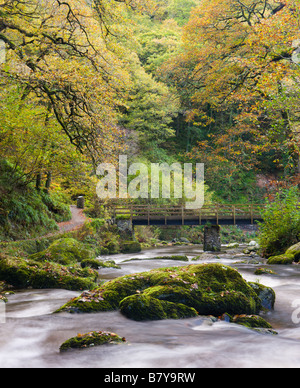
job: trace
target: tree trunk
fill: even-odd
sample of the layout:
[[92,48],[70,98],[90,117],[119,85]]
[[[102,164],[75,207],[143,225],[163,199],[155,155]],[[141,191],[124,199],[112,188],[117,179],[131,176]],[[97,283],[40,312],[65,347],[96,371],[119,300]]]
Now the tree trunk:
[[40,191],[41,187],[42,176],[41,173],[38,173],[36,177],[36,190]]
[[47,177],[46,181],[45,186],[46,191],[49,192],[51,184],[52,178],[52,174],[51,172],[47,172]]

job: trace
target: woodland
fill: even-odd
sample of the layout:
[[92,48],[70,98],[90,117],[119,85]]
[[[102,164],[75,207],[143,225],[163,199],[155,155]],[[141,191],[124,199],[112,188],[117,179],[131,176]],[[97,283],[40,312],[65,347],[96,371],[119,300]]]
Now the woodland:
[[[269,366],[277,368],[299,366],[299,313],[300,210],[299,201],[300,177],[300,0],[0,0],[0,295],[1,367],[111,367],[158,368]],[[168,177],[174,187],[167,204],[181,204],[181,225],[166,227],[168,216],[164,213],[165,225],[156,227],[147,225],[133,226],[134,215],[111,213],[113,203],[97,197],[98,167],[103,163],[117,166],[121,155],[130,163],[169,165],[187,163],[194,168],[189,186],[197,186],[198,164],[205,164],[205,204],[217,209],[232,206],[232,223],[236,224],[236,209],[251,207],[251,223],[261,221],[254,227],[203,225],[185,226],[184,203],[175,196],[175,172]],[[134,204],[165,205],[166,198],[129,198]],[[218,244],[206,247],[212,234]],[[127,205],[127,200],[120,196],[119,206]],[[253,209],[261,209],[259,218],[254,217]],[[196,223],[204,223],[199,212]],[[75,217],[82,221],[74,227]],[[127,184],[134,178],[128,174]]]
[[291,197],[290,190],[297,190],[300,173],[299,139],[300,13],[299,0],[147,0],[65,0],[0,0],[0,218],[1,240],[20,239],[44,234],[56,228],[56,223],[70,218],[68,205],[80,195],[85,194],[89,214],[98,216],[99,204],[95,190],[97,181],[96,166],[101,162],[116,163],[120,154],[128,154],[132,161],[168,163],[179,162],[204,163],[208,201],[223,203],[271,203]]

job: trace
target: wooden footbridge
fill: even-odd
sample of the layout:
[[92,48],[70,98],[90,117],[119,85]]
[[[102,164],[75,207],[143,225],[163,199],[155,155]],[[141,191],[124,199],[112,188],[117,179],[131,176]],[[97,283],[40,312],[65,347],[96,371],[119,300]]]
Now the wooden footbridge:
[[262,221],[262,212],[263,206],[250,204],[248,205],[233,205],[214,204],[210,205],[205,205],[201,210],[190,210],[183,206],[136,205],[118,206],[113,207],[113,218],[116,223],[119,220],[130,220],[133,226],[144,225],[155,225],[159,226],[168,225],[185,225],[189,226],[200,225],[244,225],[255,224]]

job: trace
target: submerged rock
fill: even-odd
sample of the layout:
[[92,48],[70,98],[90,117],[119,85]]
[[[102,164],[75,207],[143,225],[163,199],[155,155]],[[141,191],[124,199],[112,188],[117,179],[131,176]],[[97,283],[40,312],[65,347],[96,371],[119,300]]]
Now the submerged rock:
[[240,316],[235,316],[232,321],[232,322],[246,327],[258,332],[258,333],[266,335],[266,334],[273,335],[278,335],[278,331],[277,333],[272,327],[271,324],[266,321],[265,319],[260,316],[254,315],[238,315]]
[[119,337],[117,334],[103,331],[96,331],[83,334],[79,334],[75,337],[71,338],[63,343],[60,347],[60,352],[66,351],[70,349],[83,349],[91,347],[112,344],[118,344],[125,343],[127,339]]
[[265,275],[263,274],[272,275],[276,275],[276,272],[270,269],[266,268],[259,268],[255,270],[254,274],[257,275]]
[[226,312],[232,315],[249,314],[256,314],[262,309],[262,302],[259,296],[259,291],[250,286],[235,269],[221,264],[202,264],[183,267],[157,269],[147,272],[121,277],[108,282],[85,295],[73,299],[56,311],[83,312],[89,312],[110,311],[120,309],[126,316],[138,320],[162,319],[171,318],[180,318],[188,316],[195,316],[195,312],[201,315],[207,315],[220,316]]
[[145,259],[139,258],[134,258],[122,261],[124,262],[122,263],[133,261],[149,260],[150,261],[166,260],[181,261],[188,262],[189,260],[189,258],[187,256],[183,255],[174,255],[172,256],[161,256],[150,258]]
[[238,315],[233,318],[232,322],[241,325],[245,326],[249,328],[259,328],[272,329],[272,326],[263,318],[257,315]]

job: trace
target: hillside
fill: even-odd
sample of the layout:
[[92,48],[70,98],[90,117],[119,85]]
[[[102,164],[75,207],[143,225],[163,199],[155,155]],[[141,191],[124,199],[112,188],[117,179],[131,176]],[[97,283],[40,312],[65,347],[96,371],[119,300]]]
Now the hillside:
[[1,199],[0,212],[0,241],[5,241],[29,238],[49,233],[58,230],[57,222],[67,221],[71,216],[69,208],[61,196],[57,194],[50,194],[46,191],[41,190],[37,191],[35,187],[26,182],[26,177],[21,170],[15,168],[7,161],[2,159],[0,162],[0,195]]

